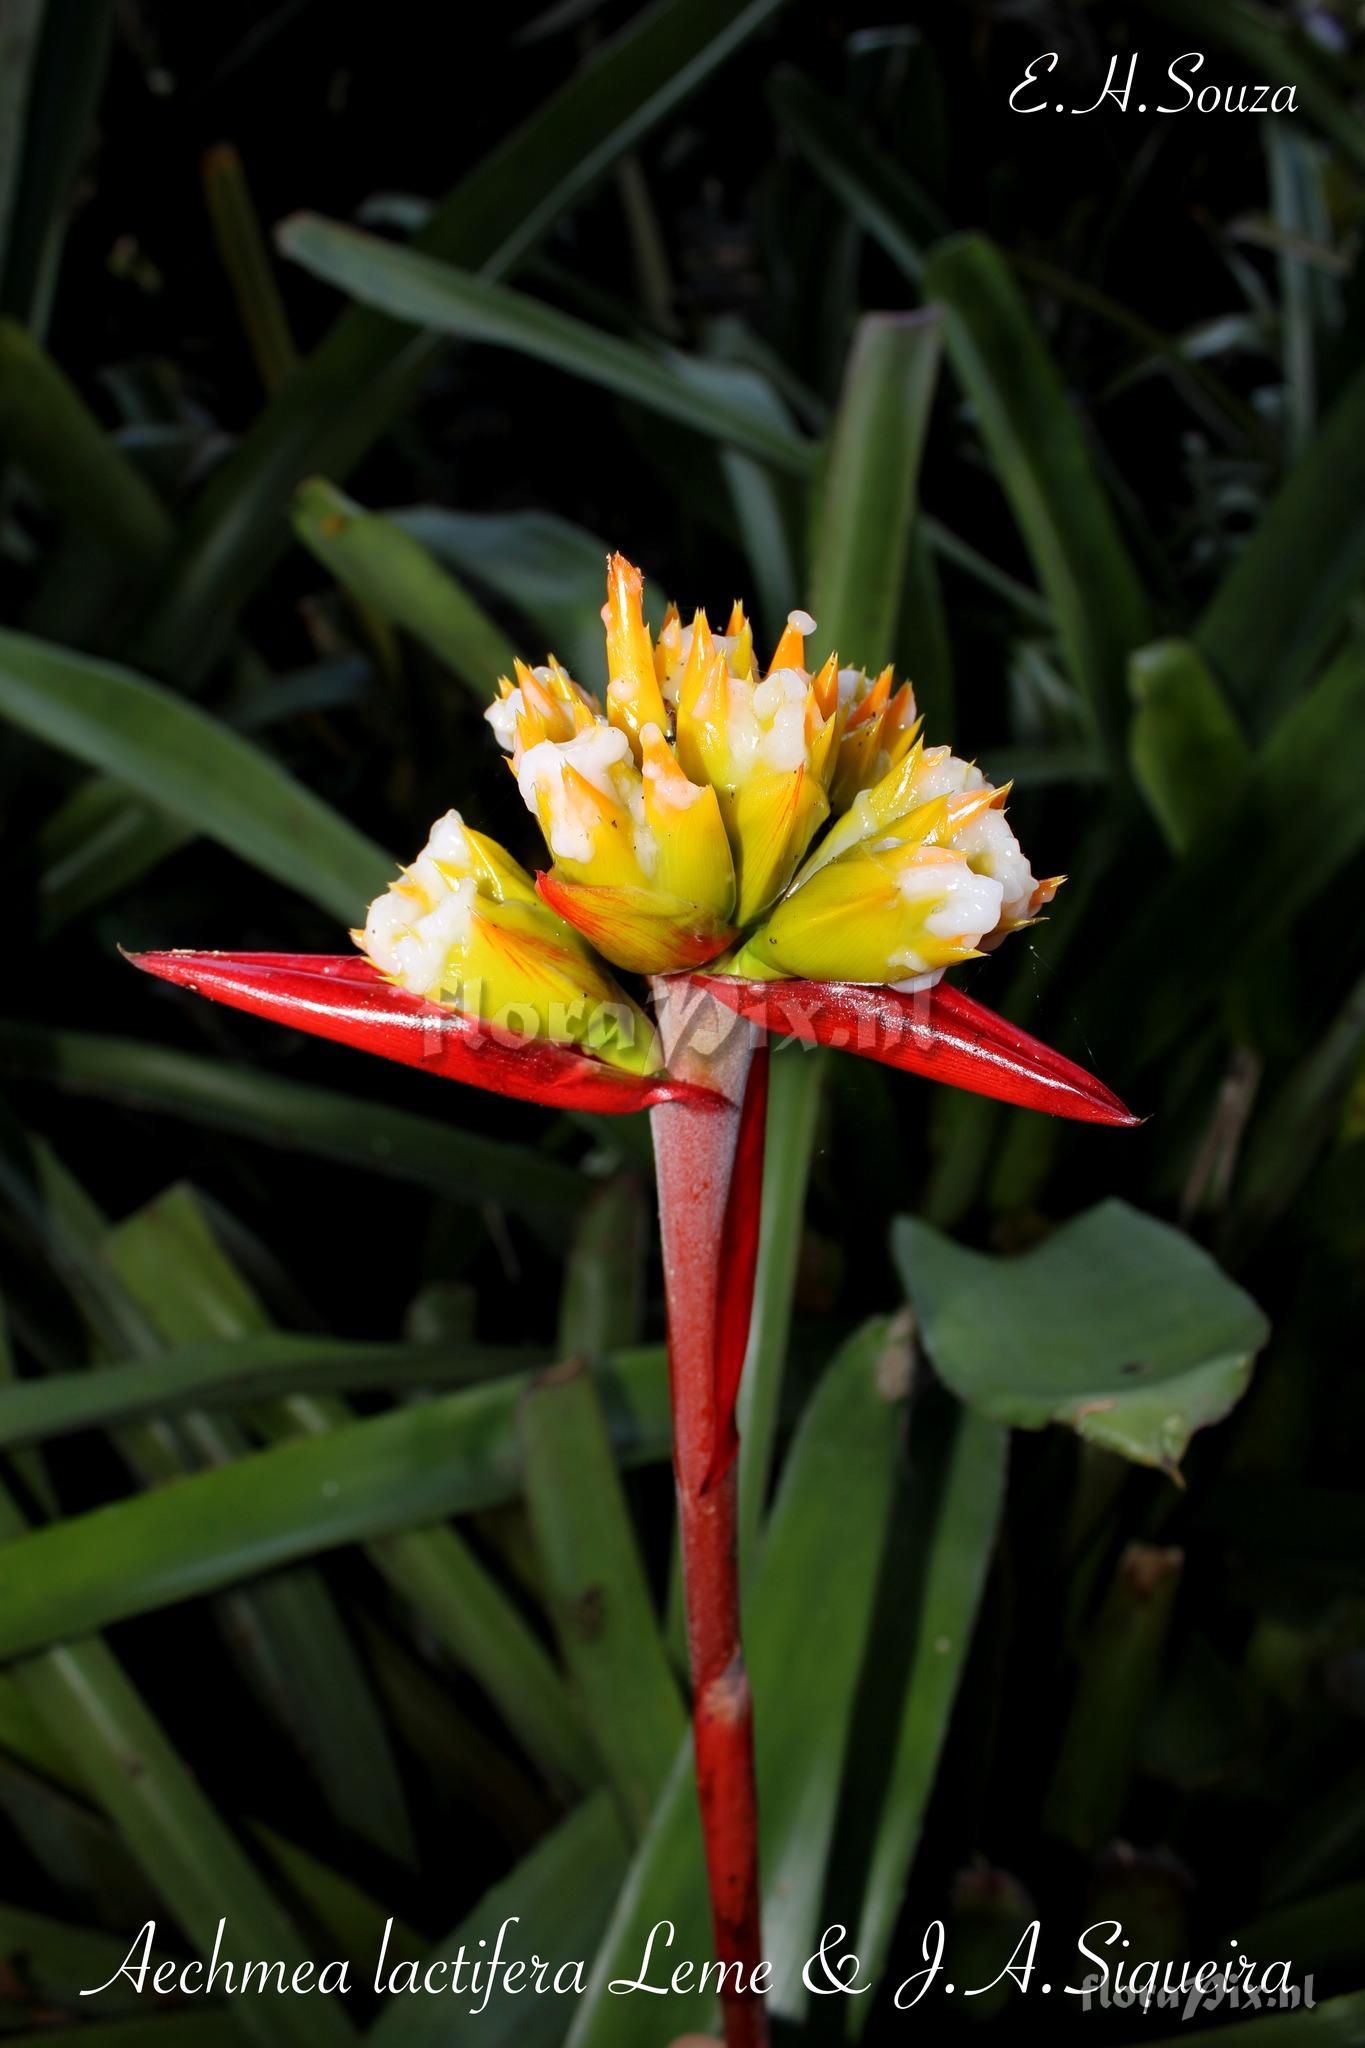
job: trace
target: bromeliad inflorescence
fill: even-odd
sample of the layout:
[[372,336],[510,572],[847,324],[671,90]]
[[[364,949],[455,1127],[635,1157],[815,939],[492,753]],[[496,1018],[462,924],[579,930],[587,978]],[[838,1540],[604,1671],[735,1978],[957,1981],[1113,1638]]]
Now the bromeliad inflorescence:
[[[608,564],[606,708],[552,659],[503,679],[488,716],[550,857],[536,877],[452,810],[436,823],[421,854],[370,907],[355,953],[344,957],[171,952],[134,956],[145,970],[231,1005],[510,1096],[610,1113],[649,1107],[653,1118],[667,1305],[675,1467],[689,1634],[697,1778],[729,2048],[761,2048],[767,2024],[751,1979],[761,1957],[751,1710],[739,1640],[734,1410],[752,1303],[761,1189],[767,1039],[771,1033],[834,1045],[944,1082],[1082,1121],[1125,1125],[1135,1119],[1094,1077],[941,981],[945,969],[988,950],[1050,902],[1060,878],[1037,881],[1004,815],[1007,793],[945,747],[924,746],[910,685],[828,658],[812,672],[804,655],[815,621],[794,610],[766,669],[738,604],[722,633],[670,610],[656,639],[645,622],[641,574],[618,554]],[[650,978],[631,995],[619,974]]]
[[993,788],[975,766],[921,740],[911,685],[826,660],[813,674],[803,662],[814,620],[794,610],[768,667],[760,666],[745,612],[736,604],[723,635],[699,612],[686,628],[671,608],[656,641],[644,620],[642,576],[618,554],[610,561],[605,625],[610,675],[605,710],[553,660],[504,679],[488,715],[552,860],[535,884],[545,911],[536,919],[531,881],[497,846],[466,830],[454,812],[439,823],[419,860],[372,909],[360,943],[380,969],[414,994],[458,1002],[501,993],[514,947],[535,945],[542,959],[526,959],[523,995],[534,1000],[542,1032],[571,984],[585,1007],[558,1032],[611,1058],[638,1065],[643,1036],[618,1029],[628,1000],[597,978],[577,934],[614,967],[652,975],[699,969],[751,979],[797,977],[899,986],[937,975],[1030,921],[1055,892],[1058,880],[1036,882],[1003,813],[1008,790]]

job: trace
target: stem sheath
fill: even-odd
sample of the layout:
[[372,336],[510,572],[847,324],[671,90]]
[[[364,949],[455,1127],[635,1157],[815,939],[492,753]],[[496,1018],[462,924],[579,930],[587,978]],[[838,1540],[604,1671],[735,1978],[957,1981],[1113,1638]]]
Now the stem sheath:
[[762,1033],[717,1002],[699,983],[678,977],[655,979],[656,1012],[670,1073],[720,1092],[725,1104],[664,1103],[652,1110],[668,1320],[674,1452],[689,1647],[696,1770],[717,1956],[725,1971],[722,1999],[727,2048],[767,2048],[766,2009],[751,1980],[762,1959],[757,1817],[751,1696],[741,1647],[738,1560],[738,1496],[733,1415],[752,1302],[761,1191],[767,1048]]

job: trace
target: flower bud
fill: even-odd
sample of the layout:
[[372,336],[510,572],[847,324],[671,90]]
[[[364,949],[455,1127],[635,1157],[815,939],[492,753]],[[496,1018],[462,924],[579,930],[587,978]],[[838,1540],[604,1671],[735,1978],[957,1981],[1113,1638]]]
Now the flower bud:
[[437,822],[418,860],[370,906],[364,929],[352,937],[382,972],[411,993],[527,1038],[541,1037],[579,1047],[629,1071],[651,1074],[661,1065],[653,1026],[594,959],[579,933],[540,899],[529,875],[494,841],[467,828],[453,809]]

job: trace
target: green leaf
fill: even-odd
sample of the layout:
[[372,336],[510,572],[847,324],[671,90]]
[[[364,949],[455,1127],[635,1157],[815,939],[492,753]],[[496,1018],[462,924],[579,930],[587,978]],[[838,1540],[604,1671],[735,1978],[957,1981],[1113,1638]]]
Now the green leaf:
[[[102,1640],[70,1641],[18,1667],[19,1686],[54,1739],[68,1752],[90,1794],[106,1810],[173,1915],[203,1956],[212,1951],[221,1920],[226,1922],[221,1952],[236,1962],[263,1957],[284,1959],[287,1973],[307,1955],[296,1932]],[[332,1999],[313,1997],[264,2005],[244,1999],[236,2022],[269,2048],[293,2044],[342,2044],[355,2038],[343,2012]],[[0,1535],[10,1539],[0,1556],[22,1540],[22,1517],[0,1490]]]
[[[1218,2041],[1230,2048],[1361,2048],[1365,2040],[1365,1990],[1317,2003],[1311,2008],[1281,2012],[1218,2027]],[[1164,2037],[1152,2044],[1150,2048],[1187,2048],[1188,2034]]]
[[39,879],[38,894],[40,936],[50,938],[67,922],[112,897],[195,837],[192,827],[104,776],[92,776],[75,789],[45,823],[38,836]]
[[[1088,1021],[1099,1039],[1104,1019],[1135,1062],[1151,1059],[1178,1038],[1190,1019],[1219,1000],[1235,969],[1266,943],[1291,932],[1296,919],[1365,846],[1365,807],[1360,800],[1359,733],[1365,726],[1365,641],[1348,646],[1259,749],[1232,806],[1199,829],[1183,858],[1142,899],[1094,961]],[[1209,945],[1206,920],[1191,916],[1191,905],[1207,905],[1216,921],[1217,945]],[[1163,962],[1160,975],[1135,971],[1135,963]]]
[[242,2039],[242,2030],[235,2015],[224,2008],[209,2008],[199,2013],[174,2014],[153,2019],[144,2017],[55,2030],[47,2026],[34,2033],[7,2036],[7,2048],[230,2048]]
[[[255,1671],[267,1704],[291,1734],[336,1817],[352,1833],[402,1864],[415,1864],[416,1850],[397,1765],[368,1675],[320,1573],[300,1567],[264,1580],[238,1603],[241,1632],[261,1639],[265,1652]],[[163,1341],[173,1344],[261,1334],[268,1322],[260,1303],[219,1251],[191,1189],[173,1189],[108,1232],[101,1247],[106,1264]],[[222,1437],[210,1424],[205,1446],[212,1456],[233,1456],[242,1441]],[[257,1411],[267,1425],[276,1410]]]
[[1265,1232],[1290,1208],[1335,1133],[1342,1109],[1360,1072],[1365,1040],[1365,978],[1360,977],[1322,1038],[1305,1049],[1297,1065],[1254,1119],[1236,1172],[1233,1227],[1238,1240]]
[[931,198],[919,188],[912,176],[886,151],[875,146],[853,114],[785,65],[776,72],[768,87],[769,102],[778,121],[810,165],[843,203],[861,228],[878,243],[913,283],[923,275],[925,246],[935,244],[948,230],[948,223]]
[[0,715],[38,739],[120,779],[159,808],[203,833],[343,921],[355,921],[388,880],[393,865],[380,849],[249,742],[163,688],[107,663],[69,653],[19,634],[0,632]]
[[820,518],[812,582],[812,609],[818,623],[820,649],[838,648],[842,663],[876,670],[890,657],[903,598],[920,460],[936,385],[942,349],[942,324],[934,315],[867,315],[860,321],[848,363],[820,498]]
[[[594,1782],[592,1753],[577,1723],[566,1691],[535,1633],[454,1531],[436,1527],[391,1534],[369,1545],[369,1558],[458,1664],[471,1670],[546,1774],[569,1788]],[[265,1327],[262,1304],[223,1252],[192,1190],[175,1188],[108,1239],[109,1261],[162,1333],[176,1340],[211,1334],[244,1336]],[[381,1749],[383,1735],[358,1666],[347,1670],[338,1644],[331,1645],[332,1681],[316,1690],[336,1703],[315,1738],[322,1764],[330,1760],[332,1785],[345,1788],[349,1772],[358,1772],[365,1799],[402,1809],[397,1783],[387,1784]],[[271,1443],[290,1442],[303,1432],[320,1437],[354,1422],[353,1412],[337,1399],[297,1398],[256,1411],[255,1426]],[[328,1650],[324,1617],[312,1615],[313,1659],[304,1661],[298,1684],[306,1707],[317,1694],[311,1680]],[[257,1591],[264,1594],[299,1577],[294,1573],[269,1577]],[[286,1669],[296,1654],[286,1649],[281,1660]],[[391,1820],[389,1833],[396,1838],[403,1831]]]
[[174,530],[171,518],[141,474],[107,433],[38,341],[13,320],[0,320],[0,450],[22,468],[51,506],[93,537],[121,562],[145,569],[168,545]]
[[1255,737],[1267,734],[1284,713],[1290,715],[1316,661],[1341,622],[1365,572],[1365,371],[1362,367],[1346,385],[1308,447],[1260,519],[1240,556],[1218,587],[1195,633],[1199,648],[1224,684]]
[[[626,1839],[613,1801],[602,1792],[583,1803],[514,1868],[432,1952],[427,1962],[450,1961],[464,1948],[473,1952],[511,1918],[521,1923],[512,1933],[509,1956],[524,1954],[516,1937],[525,1930],[525,1950],[545,1954],[555,1967],[590,1956],[596,1949],[626,1863]],[[480,2048],[559,2048],[574,2004],[572,1991],[505,1994],[500,1988],[477,2018]],[[432,1977],[430,1990],[408,1991],[405,1979],[394,1990],[367,2038],[370,2048],[448,2048],[451,2036],[448,1972]]]
[[570,1211],[583,1202],[583,1181],[573,1169],[526,1147],[461,1131],[455,1125],[210,1057],[124,1039],[0,1023],[0,1070],[44,1079],[74,1095],[92,1097],[137,1110],[168,1114],[268,1145],[296,1149],[364,1170],[410,1181],[457,1200],[490,1199],[518,1211]]
[[1149,637],[1147,604],[1060,374],[999,251],[981,236],[955,238],[935,251],[925,269],[925,295],[946,313],[949,364],[972,405],[996,474],[1053,609],[1071,671],[1113,756],[1118,757],[1126,724],[1125,664],[1128,654]]
[[666,1653],[596,1389],[581,1359],[572,1359],[533,1380],[522,1401],[519,1418],[527,1500],[552,1621],[594,1744],[632,1837],[642,1832],[686,1730],[686,1715]]
[[208,150],[203,163],[203,181],[208,213],[218,253],[228,278],[262,384],[268,392],[277,389],[297,367],[297,354],[239,152],[231,143],[221,143]]
[[557,1356],[562,1359],[578,1354],[594,1360],[606,1352],[639,1342],[644,1325],[645,1268],[652,1228],[641,1182],[633,1173],[619,1173],[593,1196],[582,1213],[565,1266],[558,1321]]
[[29,50],[21,147],[11,173],[0,253],[0,314],[12,315],[41,333],[46,324],[66,223],[66,215],[105,76],[113,10],[108,0],[45,0],[38,40]]
[[1350,73],[1330,47],[1315,48],[1314,42],[1291,22],[1283,22],[1263,9],[1244,4],[1244,0],[1152,0],[1156,10],[1193,38],[1193,47],[1202,52],[1219,43],[1233,53],[1253,78],[1292,88],[1296,104],[1361,169],[1365,169],[1365,126],[1342,91]]
[[935,1368],[957,1397],[990,1418],[1032,1430],[1063,1422],[1088,1440],[1140,1463],[1175,1472],[1193,1431],[1225,1416],[1246,1389],[1255,1355],[1267,1339],[1268,1326],[1256,1304],[1183,1234],[1113,1199],[1075,1218],[1030,1252],[1008,1259],[966,1249],[914,1218],[898,1218],[892,1229],[893,1253]]
[[794,1293],[804,1228],[806,1200],[828,1062],[822,1050],[780,1040],[773,1046],[766,1125],[757,1264],[748,1342],[740,1385],[737,1414],[740,1442],[740,1552],[746,1583],[756,1561],[775,1453],[782,1394],[790,1344]]
[[516,651],[499,628],[411,534],[383,516],[365,510],[325,480],[314,478],[302,485],[294,500],[293,520],[296,536],[358,601],[415,636],[466,685],[477,700],[485,703],[496,696],[498,676],[512,674]]
[[[895,1404],[905,1365],[883,1322],[868,1323],[832,1360],[808,1406],[786,1463],[748,1607],[746,1650],[754,1694],[765,1900],[764,1949],[775,1967],[771,2011],[786,2019],[803,2009],[800,1969],[818,1941],[827,1855],[839,1808],[859,1675],[868,1648],[877,1574],[892,1496],[899,1430]],[[711,1954],[691,1748],[684,1748],[632,1866],[566,2048],[659,2048],[710,2019],[707,1997],[611,1996],[608,1981],[637,1974],[650,1928],[667,1919],[677,1930],[671,1949],[656,1945],[655,1974],[662,1978],[681,1959]],[[811,1627],[810,1589],[821,1586],[821,1626]]]
[[157,1415],[172,1416],[190,1410],[244,1410],[260,1403],[297,1395],[359,1391],[407,1391],[475,1382],[502,1374],[538,1369],[551,1361],[546,1347],[365,1342],[273,1332],[248,1338],[177,1346],[155,1359],[103,1365],[98,1373],[79,1371],[0,1385],[0,1446],[8,1448]]
[[[463,513],[429,505],[391,511],[387,517],[442,561],[512,605],[529,621],[537,636],[528,651],[537,658],[552,650],[582,683],[602,695],[607,681],[604,637],[601,616],[607,544],[590,533],[550,513],[531,510],[508,513]],[[646,586],[646,606],[650,603],[651,587]]]
[[1131,1542],[1120,1557],[1105,1598],[1081,1648],[1077,1684],[1045,1810],[1044,1828],[1087,1855],[1108,1846],[1119,1827],[1144,1719],[1154,1696],[1174,1613],[1184,1562],[1182,1550]]
[[[234,1463],[26,1534],[0,1549],[0,1657],[17,1654],[125,1616],[171,1604],[337,1546],[407,1529],[514,1498],[523,1484],[514,1417],[527,1380],[519,1375],[272,1447]],[[616,1354],[600,1375],[613,1441],[624,1463],[665,1460],[670,1444],[666,1375],[659,1350]]]
[[684,372],[667,357],[604,332],[506,286],[349,227],[303,213],[284,223],[277,233],[282,250],[305,269],[391,317],[453,337],[511,348],[640,404],[702,434],[751,453],[788,472],[803,476],[813,467],[814,449],[803,438],[734,400],[722,367],[693,358]]
[[1172,850],[1182,853],[1200,828],[1231,806],[1250,763],[1251,751],[1242,728],[1204,662],[1188,642],[1159,641],[1133,655],[1128,672],[1134,706],[1129,745],[1134,777]]
[[[854,1947],[873,1983],[882,1975],[903,1902],[967,1659],[1004,1506],[1009,1437],[999,1426],[965,1408],[957,1413],[948,1450],[932,1474],[918,1464],[912,1490],[911,1577],[896,1595],[908,1608],[912,1641],[901,1694],[901,1709],[867,1866]],[[855,2037],[864,2025],[862,2001],[853,2015]]]
[[80,1928],[7,1903],[0,1903],[0,1954],[5,1966],[0,1973],[0,2013],[7,2028],[23,2021],[25,2011],[64,2006],[83,2011],[77,2002],[81,1991],[97,1985],[109,1985],[102,1997],[105,2013],[142,2010],[141,1995],[129,1979],[115,1980],[128,1953],[130,1941],[101,1929]]
[[[299,481],[316,472],[340,481],[414,395],[442,344],[368,311],[343,317],[282,390],[198,503],[138,641],[137,658],[154,673],[172,673],[202,662],[219,622],[229,618],[281,548],[281,512]],[[624,28],[447,195],[419,237],[421,248],[446,262],[500,276],[524,259],[554,224],[594,187],[610,167],[710,78],[739,47],[778,12],[784,0],[666,0],[633,15]]]

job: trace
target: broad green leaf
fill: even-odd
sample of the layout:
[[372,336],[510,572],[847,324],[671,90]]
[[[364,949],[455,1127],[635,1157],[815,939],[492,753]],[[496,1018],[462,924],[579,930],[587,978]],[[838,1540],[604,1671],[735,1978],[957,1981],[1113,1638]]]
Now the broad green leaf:
[[106,1428],[155,1415],[170,1416],[192,1409],[243,1411],[259,1403],[299,1395],[360,1391],[409,1391],[471,1382],[548,1365],[551,1356],[545,1347],[365,1342],[272,1332],[246,1338],[177,1346],[154,1359],[103,1365],[98,1373],[82,1371],[0,1385],[0,1447],[37,1443],[85,1429]]
[[[170,1604],[341,1545],[417,1528],[452,1515],[498,1504],[519,1495],[523,1477],[515,1426],[516,1406],[529,1381],[515,1376],[262,1450],[234,1463],[26,1534],[0,1549],[0,1657],[14,1655],[126,1616]],[[658,1350],[616,1355],[599,1375],[614,1445],[624,1464],[666,1459],[670,1443],[666,1374]]]
[[981,236],[955,238],[935,251],[925,268],[925,296],[945,312],[949,366],[972,405],[992,464],[1051,604],[1070,668],[1112,755],[1118,756],[1126,723],[1125,666],[1128,654],[1149,637],[1147,604],[1060,374],[999,252]]
[[1187,643],[1173,640],[1154,643],[1134,654],[1129,667],[1129,684],[1134,706],[1128,746],[1135,779],[1170,847],[1182,853],[1201,827],[1226,810],[1236,795],[1252,756],[1244,731],[1198,652]]
[[884,250],[913,283],[922,276],[925,249],[942,239],[949,226],[934,202],[916,184],[909,172],[869,138],[854,116],[793,69],[781,67],[770,82],[767,96],[779,123],[814,170],[846,206],[855,220]]
[[942,346],[942,322],[931,315],[865,315],[856,333],[832,436],[827,472],[820,487],[811,601],[821,651],[837,646],[842,664],[860,666],[873,673],[890,659],[904,595],[920,459],[937,382]]
[[459,1130],[456,1125],[207,1056],[174,1051],[151,1043],[0,1023],[0,1070],[44,1079],[72,1094],[92,1097],[134,1109],[177,1116],[271,1146],[301,1150],[351,1166],[407,1180],[457,1200],[492,1200],[515,1210],[568,1211],[582,1203],[583,1181],[572,1169],[529,1148]]
[[[229,618],[283,545],[282,508],[300,481],[318,472],[339,482],[413,397],[442,344],[368,311],[344,317],[283,388],[198,503],[134,650],[142,665],[159,674],[201,664],[219,622]],[[665,0],[635,14],[541,107],[451,190],[421,233],[419,245],[433,257],[497,277],[514,268],[620,158],[714,75],[730,55],[779,11],[783,0]]]
[[[913,1577],[905,1592],[913,1639],[901,1691],[901,1709],[867,1867],[853,1945],[871,1982],[879,1979],[886,1964],[970,1648],[1004,1506],[1008,1443],[1006,1431],[967,1408],[957,1413],[947,1455],[932,1475],[917,1462],[911,1492]],[[862,2032],[865,2001],[857,2001],[851,2033]]]
[[534,1532],[551,1619],[593,1742],[632,1838],[642,1833],[686,1730],[686,1716],[658,1626],[646,1574],[595,1386],[580,1357],[533,1379],[518,1411],[527,1505]]
[[21,467],[51,505],[94,537],[121,562],[145,569],[168,544],[174,531],[171,518],[141,474],[106,431],[38,341],[14,320],[0,320],[0,451]]
[[721,367],[693,358],[684,373],[667,357],[602,331],[507,286],[341,224],[306,214],[293,217],[277,231],[281,249],[305,269],[389,316],[457,338],[511,348],[642,405],[700,433],[764,459],[790,474],[809,474],[815,450],[794,431],[760,417],[751,406],[736,403]]
[[114,665],[65,651],[19,634],[0,632],[0,715],[32,736],[129,785],[146,800],[214,840],[343,921],[359,919],[367,901],[384,887],[393,865],[381,850],[250,742],[163,688]]
[[[626,1865],[626,1840],[613,1800],[603,1791],[584,1802],[487,1894],[460,1925],[435,1947],[410,1984],[401,1976],[367,2039],[372,2048],[447,2048],[451,2038],[449,1970],[426,1975],[429,1965],[453,1960],[463,1946],[472,1954],[481,1940],[491,1944],[505,1922],[515,1919],[506,1951],[509,1957],[547,1956],[555,1969],[594,1954]],[[560,2048],[577,2001],[566,1974],[562,1991],[495,1993],[476,2021],[481,2048]]]
[[1255,1354],[1267,1340],[1267,1324],[1256,1305],[1184,1234],[1113,1199],[1067,1223],[1035,1249],[1011,1258],[971,1251],[913,1218],[897,1218],[892,1235],[893,1253],[934,1368],[959,1399],[991,1418],[1030,1430],[1062,1422],[1087,1439],[1137,1462],[1175,1472],[1194,1431],[1223,1417],[1247,1389]]
[[1365,571],[1365,368],[1360,368],[1344,388],[1304,454],[1262,516],[1237,561],[1220,584],[1197,627],[1196,642],[1256,737],[1270,733],[1281,715],[1297,716],[1296,701],[1315,663],[1343,619]]
[[293,502],[294,532],[311,553],[329,569],[354,598],[412,634],[456,674],[480,703],[496,697],[498,676],[512,674],[516,651],[503,633],[413,536],[382,515],[367,511],[329,483],[315,478],[302,485]]
[[[868,1323],[832,1361],[808,1405],[783,1474],[748,1606],[746,1652],[753,1686],[765,1898],[764,1949],[774,1966],[772,2012],[790,2018],[803,2008],[800,1968],[818,1943],[827,1855],[837,1816],[860,1672],[865,1654],[897,1460],[903,1364],[883,1322]],[[707,1958],[711,1951],[690,1745],[684,1748],[629,1873],[566,2048],[660,2048],[709,2020],[707,1997],[611,1996],[608,1983],[637,1973],[651,1927],[667,1919],[677,1930],[671,1948],[656,1945],[653,1966],[657,1982],[682,1958]],[[821,1587],[821,1625],[811,1626],[810,1588]]]

